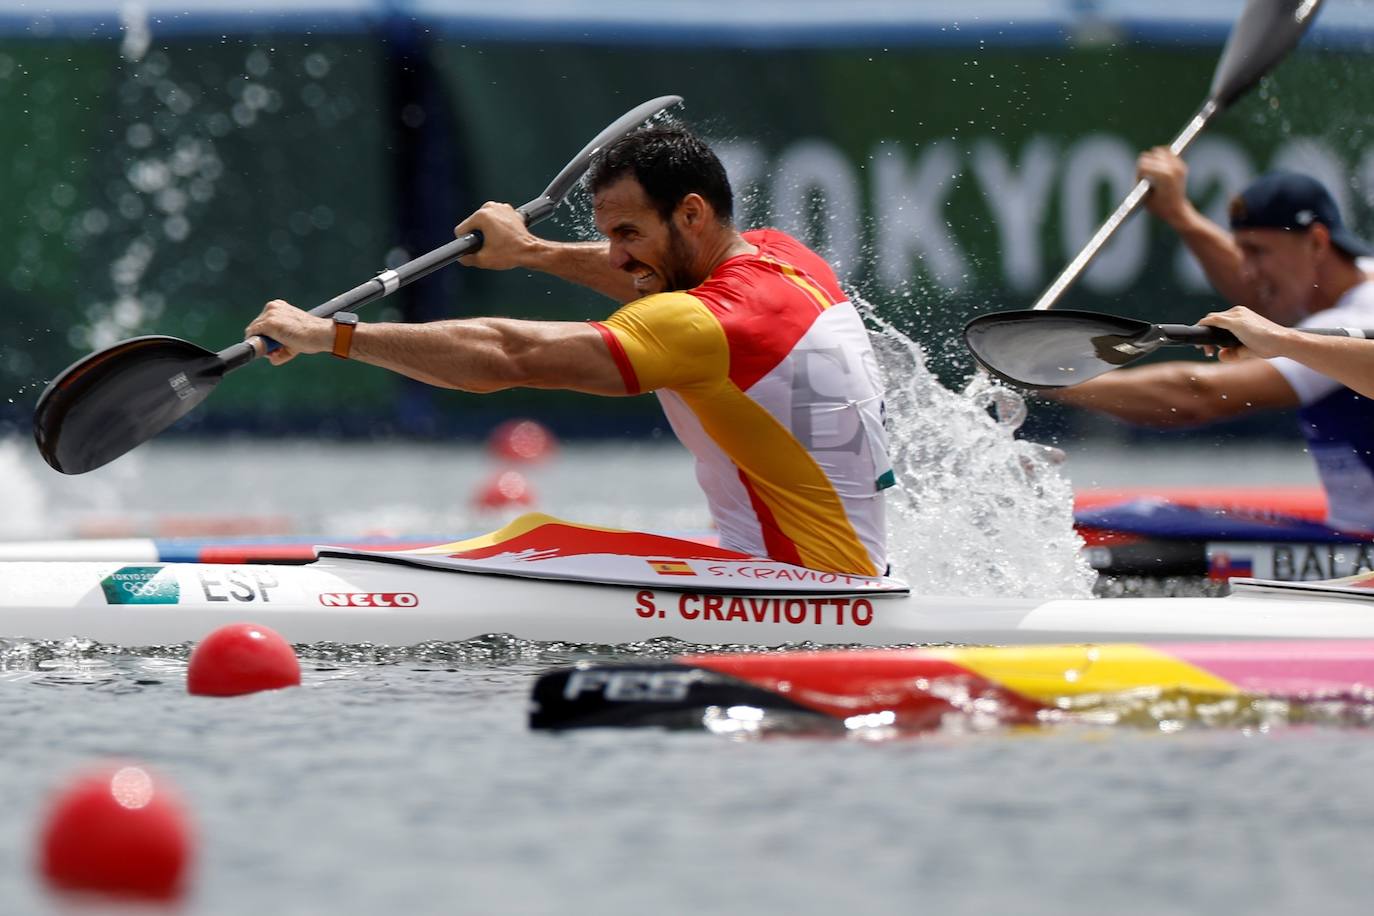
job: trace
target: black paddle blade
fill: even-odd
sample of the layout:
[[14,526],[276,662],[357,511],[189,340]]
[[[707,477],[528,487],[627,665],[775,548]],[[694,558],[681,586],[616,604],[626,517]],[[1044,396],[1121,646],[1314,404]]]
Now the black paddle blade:
[[1127,318],[1073,310],[1041,311],[998,312],[975,317],[964,328],[965,343],[980,365],[999,378],[1018,387],[1041,389],[1067,387],[1089,380],[1142,357],[1167,342],[1150,323]]
[[34,434],[39,451],[50,466],[61,473],[75,475],[101,467],[162,432],[204,400],[226,372],[223,360],[212,352],[184,340],[163,336],[145,336],[124,341],[77,361],[52,380],[39,398],[34,417]]
[[544,674],[535,683],[531,696],[530,728],[541,730],[564,730],[593,727],[656,727],[674,730],[689,730],[826,733],[842,733],[845,725],[838,719],[802,705],[780,694],[721,673],[677,663],[606,665],[585,664]]

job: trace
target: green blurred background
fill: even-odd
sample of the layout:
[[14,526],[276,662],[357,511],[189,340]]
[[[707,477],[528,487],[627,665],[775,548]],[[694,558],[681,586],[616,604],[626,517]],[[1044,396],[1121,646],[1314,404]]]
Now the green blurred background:
[[[218,349],[236,340],[265,299],[280,296],[307,307],[449,239],[453,224],[485,199],[528,200],[592,134],[633,104],[666,92],[687,98],[679,116],[711,138],[731,168],[743,224],[785,226],[832,256],[854,292],[922,344],[945,381],[956,385],[971,369],[956,332],[975,313],[1030,304],[1131,186],[1136,152],[1171,140],[1202,101],[1237,3],[1209,2],[1196,21],[1112,14],[1112,3],[1028,3],[1023,20],[892,9],[876,24],[818,17],[786,30],[712,23],[709,8],[694,28],[640,7],[634,22],[580,21],[576,2],[563,19],[538,22],[474,14],[472,4],[388,4],[293,11],[290,1],[276,15],[241,16],[211,4],[177,15],[76,3],[66,16],[0,15],[0,196],[7,204],[0,226],[0,421],[22,432],[44,382],[86,351],[138,333],[172,334]],[[1368,84],[1374,5],[1355,4],[1319,27],[1277,71],[1211,127],[1190,153],[1194,199],[1214,214],[1253,176],[1277,164],[1312,171],[1331,185],[1356,231],[1374,237],[1374,92]],[[540,417],[565,435],[649,435],[663,424],[652,398],[596,400],[545,392],[511,392],[483,398],[432,390],[366,366],[319,358],[235,373],[182,431],[431,436],[478,435],[512,413]],[[1191,321],[1219,304],[1171,235],[1142,216],[1126,227],[1062,304],[1159,320]],[[484,314],[563,319],[603,317],[613,304],[540,276],[447,269],[366,310],[366,319],[418,320]],[[1082,415],[1038,410],[1031,429],[1076,436],[1104,429]],[[542,231],[565,239],[591,236],[586,200],[577,200]],[[1272,420],[1232,428],[1262,435]]]

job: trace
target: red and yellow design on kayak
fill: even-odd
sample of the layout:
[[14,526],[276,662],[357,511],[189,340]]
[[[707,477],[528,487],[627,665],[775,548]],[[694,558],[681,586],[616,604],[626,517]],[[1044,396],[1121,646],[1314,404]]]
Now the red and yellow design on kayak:
[[840,718],[889,712],[906,728],[935,726],[944,712],[968,710],[971,700],[996,699],[1002,721],[1035,721],[1041,711],[1085,705],[1093,698],[1145,691],[1213,698],[1259,696],[1306,699],[1349,694],[1374,687],[1374,640],[1335,640],[1331,641],[997,647],[789,652],[765,655],[714,655],[681,657],[681,664],[725,674],[785,697],[805,707]]
[[[650,565],[679,563],[684,559],[712,559],[735,560],[749,559],[748,555],[724,549],[710,544],[648,533],[627,531],[569,522],[540,513],[526,513],[494,532],[465,540],[429,546],[410,552],[416,555],[430,555],[472,560],[508,555],[521,555],[540,559],[594,555],[609,555],[654,558]],[[685,567],[684,574],[691,574],[691,567]]]

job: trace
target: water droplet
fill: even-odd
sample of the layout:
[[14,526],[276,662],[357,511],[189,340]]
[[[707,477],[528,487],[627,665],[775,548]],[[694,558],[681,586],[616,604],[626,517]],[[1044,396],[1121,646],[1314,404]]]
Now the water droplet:
[[271,68],[271,62],[267,53],[260,49],[256,49],[247,56],[244,67],[251,76],[260,78],[266,75]]

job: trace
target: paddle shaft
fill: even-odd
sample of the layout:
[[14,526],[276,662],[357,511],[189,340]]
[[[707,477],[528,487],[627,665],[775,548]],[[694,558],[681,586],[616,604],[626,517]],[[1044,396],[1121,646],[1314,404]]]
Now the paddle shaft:
[[[1175,155],[1181,155],[1213,117],[1246,92],[1294,46],[1309,25],[1322,0],[1249,0],[1231,33],[1218,64],[1207,99],[1198,112],[1169,147]],[[1150,189],[1149,181],[1141,179],[1118,208],[1099,228],[1076,258],[1067,266],[1033,306],[1033,311],[1050,309],[1121,225],[1140,206]]]
[[[354,310],[391,294],[403,287],[481,249],[484,240],[480,231],[473,231],[453,240],[396,268],[385,270],[361,284],[311,309],[310,314],[320,317],[328,317],[340,311]],[[220,351],[217,355],[224,363],[227,371],[243,366],[260,355],[251,338]],[[542,195],[518,208],[527,225],[535,224],[553,213],[557,205]],[[270,338],[262,337],[268,353],[280,346]]]
[[[167,429],[205,400],[227,373],[281,346],[267,337],[253,337],[216,353],[175,337],[147,336],[116,343],[75,362],[51,381],[40,396],[34,412],[34,440],[47,463],[61,473],[80,474],[105,465]],[[596,135],[574,158],[568,161],[541,194],[517,209],[527,226],[551,215],[590,166],[598,151],[631,134],[639,125],[683,100],[678,96],[660,96],[626,112]],[[388,270],[310,310],[312,315],[323,318],[380,299],[482,247],[483,237],[476,230],[393,269]]]
[[[1241,345],[1241,341],[1231,332],[1223,328],[1194,325],[1163,324],[1152,326],[1152,332],[1157,332],[1163,343],[1171,345],[1180,345],[1234,347]],[[1374,339],[1374,329],[1342,328],[1298,328],[1304,333],[1316,335]]]
[[[630,110],[604,129],[565,165],[540,195],[517,209],[528,227],[550,217],[584,173],[598,150],[626,136],[638,125],[682,101],[681,97],[670,95],[652,99]],[[389,295],[404,286],[481,249],[484,240],[481,233],[474,231],[445,244],[394,269],[390,269],[310,310],[310,314],[326,318],[342,310],[354,310],[366,304]],[[252,338],[216,353],[226,372],[247,364],[260,354]],[[277,349],[281,345],[266,337],[261,337],[265,353]]]
[[[1073,283],[1117,230],[1142,204],[1151,187],[1148,179],[1141,179],[1117,208],[1097,230],[1077,256],[1063,270],[1032,307],[1033,311],[1050,309]],[[1222,107],[1213,99],[1208,100],[1169,146],[1174,155],[1181,155]]]

